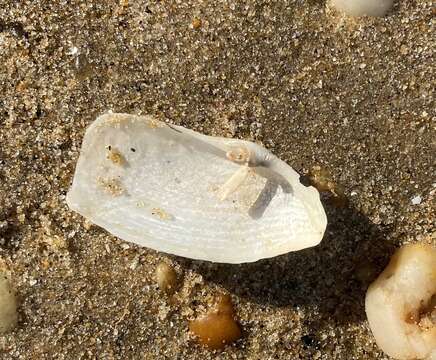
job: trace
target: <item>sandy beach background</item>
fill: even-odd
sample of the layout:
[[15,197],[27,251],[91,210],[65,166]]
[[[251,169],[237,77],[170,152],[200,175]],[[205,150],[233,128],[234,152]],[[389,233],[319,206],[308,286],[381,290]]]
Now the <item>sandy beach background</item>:
[[[349,359],[388,359],[377,347],[366,322],[363,304],[366,287],[383,268],[396,247],[411,242],[435,243],[434,104],[434,9],[430,0],[398,1],[387,17],[352,19],[335,12],[325,1],[310,0],[278,1],[86,1],[0,0],[0,266],[11,272],[19,301],[19,325],[13,332],[0,336],[0,359]],[[323,242],[317,247],[246,265],[214,264],[175,257],[122,242],[68,209],[64,198],[71,182],[86,126],[105,111],[147,114],[208,134],[258,141],[304,175],[316,164],[330,171],[335,182],[344,189],[349,204],[341,208],[324,198],[329,224]],[[236,344],[214,353],[197,345],[188,332],[188,320],[209,306],[218,292],[230,293],[244,334]],[[163,260],[176,267],[181,286],[172,298],[159,292],[153,276],[156,265]]]

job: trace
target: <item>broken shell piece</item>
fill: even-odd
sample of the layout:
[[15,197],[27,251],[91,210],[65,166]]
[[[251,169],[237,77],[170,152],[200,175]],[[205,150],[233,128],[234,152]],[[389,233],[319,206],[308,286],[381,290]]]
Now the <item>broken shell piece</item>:
[[0,334],[7,332],[14,328],[17,323],[17,308],[15,295],[8,278],[1,270],[0,273]]
[[371,330],[379,347],[390,356],[396,359],[417,359],[436,358],[436,248],[429,245],[417,244],[404,246],[395,253],[387,267],[368,289],[365,302],[365,308]]
[[[300,176],[293,169],[260,146],[247,141],[206,136],[179,126],[173,126],[157,120],[150,116],[136,116],[124,114],[107,114],[98,118],[86,131],[72,186],[67,196],[68,205],[93,223],[102,227],[122,239],[165,252],[190,258],[228,263],[250,262],[317,245],[322,239],[326,226],[326,216],[316,188],[303,186],[299,180]],[[115,149],[117,156],[108,158],[108,145]],[[122,159],[121,167],[117,159]]]
[[189,329],[193,334],[197,336],[199,342],[207,347],[211,349],[222,349],[225,345],[235,341],[241,337],[242,333],[240,328],[234,317],[234,313],[230,295],[221,295],[214,307],[207,314],[203,315],[196,319],[191,321],[189,325]]
[[391,8],[393,4],[393,0],[332,0],[333,6],[339,10],[344,12],[348,15],[355,16],[382,16],[386,14]]

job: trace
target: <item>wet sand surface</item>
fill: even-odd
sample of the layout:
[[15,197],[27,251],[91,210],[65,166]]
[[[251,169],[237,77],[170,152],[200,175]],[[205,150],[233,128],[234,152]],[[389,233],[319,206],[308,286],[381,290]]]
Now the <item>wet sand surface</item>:
[[[365,320],[364,297],[367,286],[382,269],[396,247],[409,242],[435,243],[434,109],[434,9],[430,1],[399,1],[387,17],[353,19],[339,14],[323,1],[111,1],[29,1],[0,0],[0,267],[12,273],[19,301],[19,327],[0,338],[0,359],[388,359],[377,347]],[[349,204],[340,207],[323,194],[329,224],[323,242],[317,247],[250,264],[236,265],[215,264],[175,257],[123,242],[70,211],[65,203],[85,129],[99,115],[107,111],[146,114],[211,135],[239,138],[259,142],[304,175],[316,164],[329,171],[337,185],[343,188]],[[211,352],[197,345],[188,331],[188,321],[210,305],[219,293],[230,293],[243,333],[242,338],[222,351]],[[154,279],[155,267],[162,259],[176,268],[180,284],[173,296],[160,292]]]

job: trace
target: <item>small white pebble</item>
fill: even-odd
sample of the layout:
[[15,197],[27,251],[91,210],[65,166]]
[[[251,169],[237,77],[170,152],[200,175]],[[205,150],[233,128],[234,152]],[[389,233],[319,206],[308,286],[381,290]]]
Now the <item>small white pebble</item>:
[[422,197],[419,195],[416,196],[411,199],[411,201],[413,205],[417,205],[421,204],[422,201]]
[[74,56],[78,54],[78,48],[74,46],[70,48],[68,52],[68,55]]

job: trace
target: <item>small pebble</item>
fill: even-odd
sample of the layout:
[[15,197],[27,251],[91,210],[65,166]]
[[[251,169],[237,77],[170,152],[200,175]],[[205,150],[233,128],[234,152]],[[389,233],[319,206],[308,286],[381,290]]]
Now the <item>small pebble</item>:
[[422,200],[422,197],[418,195],[414,197],[411,200],[411,201],[413,205],[417,205],[421,204]]
[[242,333],[240,328],[234,317],[234,312],[232,303],[229,295],[221,295],[218,299],[214,307],[207,313],[190,322],[189,329],[197,338],[199,343],[210,349],[222,349],[225,345],[235,341],[241,337]]
[[4,273],[0,272],[0,334],[7,332],[14,328],[17,323],[17,310],[15,294],[7,277]]
[[383,16],[389,11],[393,4],[393,0],[332,0],[332,3],[335,8],[346,13],[347,15],[356,16]]
[[170,265],[166,264],[168,263],[160,262],[156,268],[155,274],[157,283],[160,289],[168,294],[172,293],[175,291],[177,283],[177,275],[174,269]]
[[197,18],[194,18],[192,22],[192,28],[196,30],[197,30],[201,27],[202,23],[201,19]]

